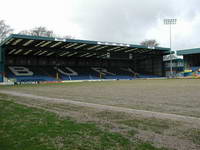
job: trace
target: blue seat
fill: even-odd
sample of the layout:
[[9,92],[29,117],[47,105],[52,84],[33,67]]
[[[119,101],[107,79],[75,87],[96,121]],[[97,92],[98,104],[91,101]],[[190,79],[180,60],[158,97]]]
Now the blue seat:
[[184,72],[184,76],[187,77],[188,76],[192,76],[193,74],[193,72]]
[[[60,66],[59,69],[61,70],[57,70],[56,71],[55,66],[24,66],[34,73],[34,75],[30,76],[17,76],[12,73],[7,66],[7,73],[6,73],[8,78],[13,78],[17,80],[15,81],[22,82],[26,82],[45,81],[52,81],[71,80],[98,80],[100,79],[100,75],[99,71],[95,71],[92,67],[93,66],[87,67],[71,67],[67,68],[67,66]],[[141,74],[137,76],[134,76],[134,71],[133,71],[129,68],[121,68],[113,67],[105,68],[104,66],[102,74],[102,79],[106,79],[125,80],[131,80],[137,78],[157,78],[160,76],[151,75]],[[74,75],[66,75],[68,74],[76,74]]]
[[162,78],[160,76],[154,75],[149,75],[141,74],[140,76],[139,74],[139,78]]
[[191,67],[192,72],[198,71],[200,68],[200,66],[195,66],[197,67]]

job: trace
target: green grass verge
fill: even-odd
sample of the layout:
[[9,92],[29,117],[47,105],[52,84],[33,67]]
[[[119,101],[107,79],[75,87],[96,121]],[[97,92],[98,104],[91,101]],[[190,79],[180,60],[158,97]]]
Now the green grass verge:
[[103,131],[94,124],[90,123],[78,123],[67,118],[60,117],[53,113],[38,109],[28,107],[11,102],[0,99],[0,149],[3,150],[53,150],[89,150],[95,149],[104,150],[102,149],[111,150],[127,150],[131,149],[142,150],[161,150],[154,147],[149,143],[135,142],[131,141],[127,138],[117,133],[113,133],[108,131]]
[[168,120],[159,119],[153,118],[144,119],[140,118],[141,119],[136,119],[120,121],[120,123],[127,125],[131,127],[134,127],[138,129],[151,131],[159,134],[163,134],[165,130],[167,130],[174,126],[177,126],[178,124],[178,122],[176,122]]
[[200,145],[200,129],[193,129],[195,128],[189,130],[185,132],[184,131],[184,135],[187,137],[191,137],[189,138],[196,144]]

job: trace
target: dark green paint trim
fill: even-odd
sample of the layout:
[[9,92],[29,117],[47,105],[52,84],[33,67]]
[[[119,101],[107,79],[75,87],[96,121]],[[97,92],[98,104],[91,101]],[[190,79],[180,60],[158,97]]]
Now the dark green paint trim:
[[200,53],[200,48],[193,48],[195,49],[191,49],[181,50],[177,51],[177,55],[183,55],[196,54]]

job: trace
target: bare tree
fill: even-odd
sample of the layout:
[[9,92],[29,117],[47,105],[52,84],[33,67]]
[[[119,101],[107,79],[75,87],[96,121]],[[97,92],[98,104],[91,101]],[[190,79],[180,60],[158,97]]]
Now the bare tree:
[[51,30],[49,30],[45,27],[40,27],[42,26],[38,27],[37,27],[33,29],[29,30],[23,30],[20,32],[18,33],[24,35],[39,36],[50,37],[61,38],[70,39],[74,38],[74,37],[70,35],[62,36],[56,34]]
[[13,29],[10,29],[12,28],[8,25],[4,23],[6,22],[4,20],[0,20],[0,42],[3,40],[12,33]]
[[152,39],[150,40],[146,40],[141,42],[140,44],[151,48],[157,47],[159,44],[156,40]]
[[39,26],[41,27],[37,27],[33,29],[29,30],[23,30],[18,33],[21,34],[26,35],[39,36],[50,37],[54,37],[54,32],[51,30],[49,30],[45,27]]
[[37,27],[31,30],[31,34],[34,36],[39,36],[52,37],[54,36],[53,31],[49,30],[45,27]]
[[21,31],[17,34],[26,35],[32,35],[30,31],[28,30],[23,30]]

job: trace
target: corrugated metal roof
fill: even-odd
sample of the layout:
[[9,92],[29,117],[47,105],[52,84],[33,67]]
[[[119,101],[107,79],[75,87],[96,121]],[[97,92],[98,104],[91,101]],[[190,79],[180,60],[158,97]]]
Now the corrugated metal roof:
[[160,48],[162,47],[149,48],[145,46],[139,45],[128,44],[118,43],[107,42],[91,41],[84,40],[70,39],[54,38],[44,37],[30,36],[26,35],[12,34],[5,40],[0,44],[0,46],[5,48],[6,50],[6,54],[9,55],[22,55],[43,56],[52,56],[54,55],[62,57],[84,57],[88,58],[93,57],[100,57],[105,55],[108,53],[120,54],[127,55],[130,53],[133,54],[137,54],[148,53],[152,54],[156,53],[169,54],[169,48]]
[[199,54],[200,52],[200,48],[196,48],[192,49],[188,49],[182,50],[177,51],[177,55],[186,55],[195,54]]

